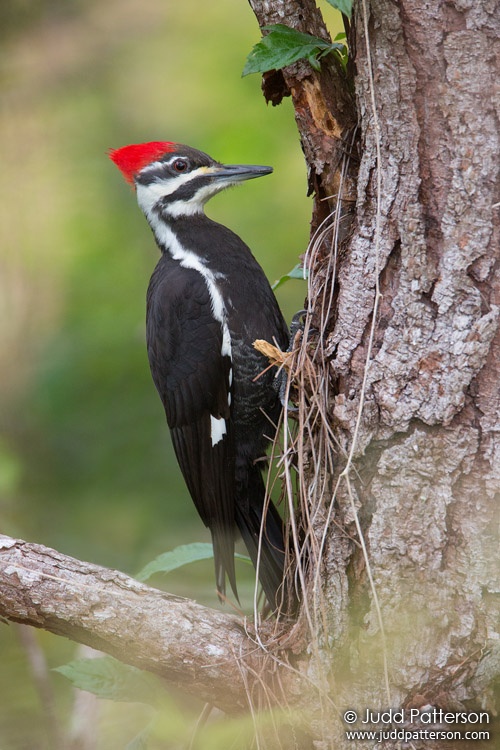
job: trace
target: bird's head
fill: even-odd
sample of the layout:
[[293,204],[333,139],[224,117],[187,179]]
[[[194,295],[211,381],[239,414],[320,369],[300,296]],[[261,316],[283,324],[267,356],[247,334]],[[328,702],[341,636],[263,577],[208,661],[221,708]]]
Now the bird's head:
[[109,152],[109,156],[122,172],[126,180],[135,187],[139,204],[148,218],[155,210],[174,218],[180,216],[201,213],[206,202],[214,195],[226,188],[245,180],[252,179],[272,172],[272,168],[267,166],[241,165],[224,165],[216,161],[206,154],[190,147],[176,143],[155,141],[143,144],[133,144]]

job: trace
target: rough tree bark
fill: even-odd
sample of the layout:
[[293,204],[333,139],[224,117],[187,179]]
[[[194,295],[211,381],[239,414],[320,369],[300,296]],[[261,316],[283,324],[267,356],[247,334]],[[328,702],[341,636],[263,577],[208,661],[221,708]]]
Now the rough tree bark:
[[[262,629],[281,661],[271,660],[235,617],[214,613],[151,590],[115,573],[106,574],[19,542],[4,542],[0,557],[5,562],[0,588],[3,616],[60,632],[156,672],[230,711],[240,710],[257,687],[267,680],[267,694],[292,705],[306,704],[308,728],[318,748],[354,747],[344,736],[343,711],[433,706],[447,710],[495,709],[493,685],[500,675],[500,578],[498,560],[498,498],[500,483],[500,392],[498,378],[500,280],[498,262],[498,72],[500,19],[491,0],[451,0],[431,4],[415,0],[361,0],[355,5],[350,34],[351,60],[348,77],[327,57],[318,73],[303,62],[264,77],[264,94],[274,104],[291,94],[308,168],[310,191],[314,193],[312,233],[316,238],[305,258],[309,269],[309,312],[303,337],[296,345],[294,373],[299,399],[299,437],[290,452],[298,463],[300,514],[309,555],[303,610],[293,631],[276,637]],[[260,25],[280,22],[323,38],[329,35],[313,0],[250,0]],[[180,651],[172,650],[180,635],[171,619],[177,612],[181,622],[196,622],[207,636],[195,663],[194,642],[183,637]],[[130,607],[125,634],[99,613]],[[148,616],[162,627],[146,632],[131,613]],[[78,597],[83,585],[87,591],[92,583],[91,607]],[[232,693],[220,689],[222,674]],[[382,747],[396,748],[398,743],[389,739]],[[295,669],[286,668],[287,651]]]
[[[351,37],[359,137],[341,198],[350,199],[352,181],[356,181],[356,205],[348,237],[309,255],[311,318],[317,330],[303,346],[303,353],[316,346],[309,401],[301,413],[301,431],[311,434],[303,447],[304,495],[313,530],[313,569],[321,566],[323,597],[312,599],[312,608],[322,605],[322,617],[315,620],[316,668],[328,675],[330,694],[341,708],[435,706],[445,709],[495,707],[491,686],[499,671],[500,574],[498,529],[500,394],[498,375],[500,281],[498,263],[499,40],[500,18],[490,0],[425,4],[417,0],[366,0],[355,4]],[[345,151],[349,118],[345,119],[345,97],[332,104],[326,93],[342,86],[341,74],[330,66],[319,75],[301,65],[283,72],[287,88],[292,93],[304,150],[312,172],[323,162],[324,170],[313,182],[318,198],[339,193],[339,171],[333,176],[327,154],[318,159],[318,142],[333,154]],[[283,21],[302,31],[325,37],[314,2],[250,0],[260,24]],[[334,469],[327,459],[317,471],[324,431],[310,426],[326,420],[338,448]],[[333,723],[329,739],[336,748],[351,746],[343,737],[344,726]],[[308,116],[304,116],[304,92],[315,91]],[[331,118],[314,118],[325,102]],[[320,478],[321,492],[312,489]]]

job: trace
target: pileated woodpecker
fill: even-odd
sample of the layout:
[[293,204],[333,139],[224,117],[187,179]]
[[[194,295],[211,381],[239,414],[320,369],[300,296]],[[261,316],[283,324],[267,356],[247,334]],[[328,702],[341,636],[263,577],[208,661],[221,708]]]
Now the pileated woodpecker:
[[221,599],[225,594],[226,574],[237,598],[234,562],[234,545],[238,530],[257,569],[266,596],[273,610],[279,606],[284,572],[284,543],[282,521],[275,507],[267,498],[259,463],[276,431],[281,405],[267,361],[252,345],[255,339],[265,339],[287,349],[289,335],[279,307],[263,271],[244,242],[233,232],[205,216],[204,205],[215,194],[242,181],[269,174],[273,168],[262,166],[223,165],[199,150],[172,142],[150,142],[111,150],[109,156],[136,190],[138,203],[147,218],[162,255],[150,280],[147,296],[147,348],[153,380],[163,402],[177,460],[200,517],[211,532],[214,551],[217,590]]

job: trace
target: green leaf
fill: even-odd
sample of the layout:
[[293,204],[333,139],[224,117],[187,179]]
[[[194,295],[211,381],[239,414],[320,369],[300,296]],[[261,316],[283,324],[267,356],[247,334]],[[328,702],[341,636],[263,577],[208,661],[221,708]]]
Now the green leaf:
[[353,0],[327,0],[327,2],[342,13],[349,18],[351,17],[353,4]]
[[302,268],[301,264],[297,264],[290,272],[286,274],[281,277],[272,285],[272,289],[275,290],[280,286],[286,282],[291,279],[298,279],[303,280],[307,278],[307,269]]
[[159,697],[163,692],[161,682],[153,675],[128,665],[124,664],[110,656],[106,656],[93,659],[78,659],[54,669],[67,678],[76,688],[92,693],[100,698],[109,699],[116,701],[139,702],[154,706],[159,704]]
[[126,746],[125,750],[148,750],[148,743],[150,736],[150,730],[149,726],[148,726],[132,739]]
[[209,559],[213,557],[213,546],[209,543],[193,543],[179,546],[170,551],[161,554],[149,563],[134,577],[143,582],[156,573],[168,573],[190,563],[205,559]]
[[148,746],[149,733],[141,732],[127,744],[125,750],[147,750]]
[[[202,560],[213,558],[213,546],[209,543],[194,543],[186,545],[181,545],[168,552],[161,554],[145,566],[136,576],[137,580],[144,581],[157,573],[168,573],[190,563]],[[250,562],[250,559],[244,555],[236,554],[234,557]]]
[[330,43],[313,36],[299,32],[282,24],[265,26],[263,30],[270,32],[254,46],[247,59],[242,75],[246,76],[252,73],[263,73],[270,70],[277,70],[287,66],[301,59],[306,59],[314,69],[319,70],[320,66],[319,59],[329,53],[336,50],[340,52],[344,45],[336,43]]

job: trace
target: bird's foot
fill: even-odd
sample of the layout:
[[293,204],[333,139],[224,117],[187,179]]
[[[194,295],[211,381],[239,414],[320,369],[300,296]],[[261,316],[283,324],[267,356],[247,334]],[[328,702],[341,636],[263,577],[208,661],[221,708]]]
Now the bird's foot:
[[[279,397],[281,403],[284,409],[286,407],[288,412],[294,412],[298,411],[297,407],[289,403],[288,392],[289,394],[289,375],[288,371],[282,368],[276,377]],[[298,332],[304,330],[306,310],[301,310],[293,315],[290,327],[290,338],[288,347],[286,351],[289,353],[293,350],[295,339]]]

